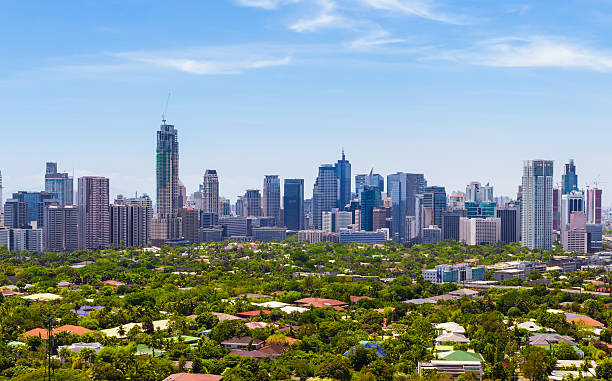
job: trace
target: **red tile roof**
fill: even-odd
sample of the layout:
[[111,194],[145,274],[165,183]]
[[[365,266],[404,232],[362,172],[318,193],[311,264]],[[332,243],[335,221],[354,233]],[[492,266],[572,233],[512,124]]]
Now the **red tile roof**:
[[269,314],[272,312],[269,310],[254,310],[256,311],[251,311],[239,312],[235,314],[237,316],[246,318],[258,316],[263,313],[264,314]]
[[350,296],[350,302],[352,303],[356,303],[360,300],[365,299],[372,300],[372,298],[368,296]]
[[338,300],[322,298],[314,298],[306,298],[295,301],[296,304],[299,304],[309,306],[311,305],[317,308],[328,307],[326,306],[333,307],[338,307],[347,305],[347,303]]
[[169,376],[162,381],[217,381],[221,380],[224,376],[210,374],[188,373],[177,373]]
[[[79,335],[85,335],[83,334],[94,332],[91,330],[83,327],[72,325],[64,325],[54,329],[52,333],[54,335],[60,332],[67,332],[71,334]],[[48,339],[47,329],[41,328],[36,328],[25,332],[24,335],[37,337],[41,337],[43,339]]]
[[113,280],[107,280],[100,283],[107,285],[116,286],[125,285],[125,283]]
[[572,322],[583,325],[586,325],[598,328],[604,328],[604,324],[596,320],[589,317],[578,317],[574,318],[570,318],[566,320],[571,323]]

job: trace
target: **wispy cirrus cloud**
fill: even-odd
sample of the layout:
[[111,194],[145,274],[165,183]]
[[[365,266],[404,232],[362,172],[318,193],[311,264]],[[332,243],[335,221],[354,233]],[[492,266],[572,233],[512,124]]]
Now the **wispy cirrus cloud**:
[[350,42],[349,47],[356,49],[365,49],[383,45],[397,44],[404,43],[408,41],[407,39],[396,38],[392,38],[387,30],[381,29],[375,29],[368,34],[358,38]]
[[600,71],[612,71],[612,52],[594,49],[564,38],[541,36],[529,36],[527,37],[506,37],[487,40],[477,44],[473,48],[443,52],[430,58],[447,60],[485,66],[498,67],[549,67],[582,69]]
[[394,12],[399,12],[405,14],[443,23],[456,24],[462,24],[467,21],[455,16],[449,15],[439,10],[437,4],[430,0],[360,0],[361,2],[369,7],[379,10]]
[[278,8],[281,5],[300,2],[300,0],[235,0],[236,3],[243,6],[261,8],[270,10]]
[[280,58],[266,59],[248,59],[250,58],[231,60],[214,60],[183,58],[169,58],[162,56],[148,54],[132,53],[115,54],[129,61],[152,65],[159,68],[176,70],[187,73],[199,75],[221,75],[240,74],[251,69],[259,69],[263,68],[289,65],[292,59],[291,55]]
[[290,25],[289,29],[299,32],[310,31],[308,32],[316,31],[320,29],[332,26],[343,26],[346,20],[335,12],[336,8],[336,2],[329,0],[316,0],[316,2],[320,7],[319,13],[314,17],[301,19]]

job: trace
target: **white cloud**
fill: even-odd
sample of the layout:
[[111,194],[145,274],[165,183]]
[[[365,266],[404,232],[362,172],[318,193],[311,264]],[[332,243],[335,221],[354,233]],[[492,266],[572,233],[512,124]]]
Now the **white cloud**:
[[498,67],[551,67],[584,69],[600,71],[607,71],[612,70],[612,54],[583,46],[565,39],[537,36],[528,37],[506,37],[484,41],[472,49],[447,52],[432,58],[437,58],[478,65]]
[[382,29],[378,29],[373,31],[368,35],[358,38],[352,41],[349,45],[351,48],[358,49],[364,49],[368,48],[382,45],[395,44],[407,42],[407,39],[391,38],[388,31]]
[[426,19],[445,23],[456,24],[460,24],[462,21],[438,11],[434,3],[429,0],[361,0],[361,2],[375,9],[393,12],[398,12]]
[[163,68],[172,69],[188,73],[200,75],[216,75],[239,74],[250,69],[256,69],[279,66],[285,66],[290,64],[292,58],[288,56],[278,59],[246,59],[222,61],[212,60],[203,60],[183,58],[168,58],[152,55],[148,55],[128,53],[125,53],[116,55],[130,61],[144,63]]
[[244,6],[261,8],[270,10],[278,8],[281,5],[289,3],[296,3],[301,0],[235,0],[238,4]]
[[319,29],[332,26],[342,26],[344,19],[335,13],[336,5],[332,0],[315,0],[320,6],[320,11],[317,17],[301,19],[291,25],[290,29],[298,32],[313,31],[319,30]]

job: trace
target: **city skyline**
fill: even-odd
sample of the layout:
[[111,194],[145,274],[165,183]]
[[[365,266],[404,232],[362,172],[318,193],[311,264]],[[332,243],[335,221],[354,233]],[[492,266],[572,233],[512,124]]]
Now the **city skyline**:
[[[521,160],[538,158],[555,160],[555,182],[559,181],[563,164],[573,157],[580,171],[580,186],[597,181],[605,188],[611,182],[612,162],[606,143],[612,135],[609,128],[611,49],[607,42],[609,6],[595,1],[570,1],[559,7],[550,1],[517,3],[504,1],[483,5],[462,1],[303,0],[299,1],[232,0],[211,2],[186,1],[179,6],[163,1],[151,3],[125,1],[120,4],[16,2],[5,5],[6,28],[16,32],[0,38],[10,55],[3,60],[0,81],[4,124],[3,139],[19,143],[28,131],[27,156],[19,144],[4,144],[2,164],[6,196],[20,190],[40,190],[40,168],[48,161],[58,162],[60,170],[78,176],[95,175],[111,178],[111,194],[155,193],[155,177],[150,159],[155,141],[151,133],[164,111],[168,90],[172,94],[167,110],[168,120],[181,131],[182,148],[181,179],[191,193],[196,190],[206,167],[218,170],[222,195],[233,200],[246,189],[259,187],[265,173],[276,173],[282,178],[305,178],[305,197],[310,197],[318,165],[335,160],[344,147],[355,173],[368,173],[372,167],[384,175],[400,171],[425,174],[431,184],[444,185],[448,191],[460,190],[473,179],[494,184],[497,194],[514,195],[521,176]],[[603,192],[605,206],[612,204],[612,193]],[[581,144],[567,139],[579,133]],[[59,17],[67,12],[75,17]]]

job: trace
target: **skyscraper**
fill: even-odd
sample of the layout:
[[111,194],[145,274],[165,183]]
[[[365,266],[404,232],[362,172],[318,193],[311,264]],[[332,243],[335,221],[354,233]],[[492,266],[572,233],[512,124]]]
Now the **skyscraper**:
[[445,189],[444,187],[435,186],[425,187],[423,193],[423,208],[431,208],[433,212],[433,224],[441,228],[442,226],[442,212],[447,209],[447,201]]
[[497,209],[496,212],[497,217],[501,220],[501,232],[500,241],[505,243],[518,242],[520,238],[520,223],[519,210],[518,206],[514,205],[509,205],[502,208]]
[[244,210],[243,215],[246,217],[257,217],[261,216],[262,209],[261,206],[261,195],[259,189],[250,189],[246,191],[246,192],[242,200],[243,202],[243,208]]
[[337,161],[335,165],[336,171],[336,176],[338,180],[337,201],[337,208],[343,211],[345,207],[351,199],[351,165],[349,161],[345,159],[345,154],[343,149],[342,152],[342,159]]
[[53,162],[46,162],[45,185],[45,190],[46,192],[55,194],[60,206],[71,205],[73,204],[73,178],[66,173],[58,173],[57,168],[57,163]]
[[166,124],[166,120],[164,119],[157,134],[156,165],[157,197],[157,214],[152,224],[152,239],[155,244],[162,244],[167,240],[179,239],[181,237],[180,226],[177,216],[179,205],[179,154],[178,133],[174,126]]
[[279,226],[280,222],[280,197],[281,199],[280,180],[278,175],[266,175],[264,179],[263,192],[263,216],[270,217],[274,218],[274,222],[275,226]]
[[116,199],[113,205],[110,206],[110,239],[112,245],[122,247],[141,247],[147,245],[151,237],[151,221],[152,209],[149,204],[150,199],[148,197],[132,198],[127,199],[120,195]]
[[61,252],[63,251],[68,252],[78,250],[78,207],[73,205],[59,206],[61,205],[50,205],[44,208],[44,227],[43,231],[44,243],[44,249],[47,251]]
[[319,167],[319,172],[313,190],[313,224],[316,229],[322,229],[322,212],[326,211],[330,211],[338,206],[338,184],[337,169],[333,166],[329,164],[324,164]]
[[25,201],[16,199],[8,199],[4,205],[4,226],[11,228],[20,228],[18,229],[30,228],[28,221],[27,205]]
[[532,249],[552,249],[553,207],[553,191],[553,161],[547,160],[526,160],[523,165],[521,204],[521,235],[522,245]]
[[3,218],[4,208],[3,189],[3,183],[2,174],[0,170],[0,226],[3,226]]
[[561,196],[560,230],[561,232],[565,231],[569,228],[570,222],[570,218],[573,212],[585,212],[585,199],[584,192],[579,190],[573,190]]
[[417,204],[423,200],[418,197],[422,196],[425,185],[424,175],[399,172],[395,174],[388,175],[387,180],[387,192],[392,201],[392,230],[393,240],[398,243],[404,243],[411,239],[406,237],[406,217],[412,216],[417,218],[415,220],[418,226],[414,227],[416,230],[420,230],[420,209],[417,217]]
[[78,237],[80,249],[88,249],[95,250],[108,248],[110,244],[110,221],[109,198],[109,179],[102,177],[86,176],[78,179],[78,224],[79,232]]
[[381,192],[378,187],[366,185],[363,190],[361,194],[360,212],[361,226],[361,230],[366,231],[373,231],[374,226],[373,221],[373,211],[375,207],[382,206]]
[[586,205],[587,219],[587,224],[602,224],[602,190],[598,188],[587,189]]
[[357,198],[361,199],[361,192],[364,190],[365,186],[373,186],[378,188],[381,193],[384,192],[384,178],[379,174],[373,174],[373,170],[368,174],[361,174],[355,175],[355,190]]
[[283,202],[284,216],[284,225],[291,230],[304,230],[304,179],[285,179],[284,182]]
[[564,165],[564,172],[562,176],[562,186],[563,194],[567,194],[573,190],[578,190],[578,177],[576,172],[576,168],[573,159],[570,159],[568,163]]
[[202,205],[202,210],[206,212],[214,213],[218,215],[220,214],[219,184],[218,174],[216,170],[207,169],[203,177],[202,192],[201,191],[203,200]]

